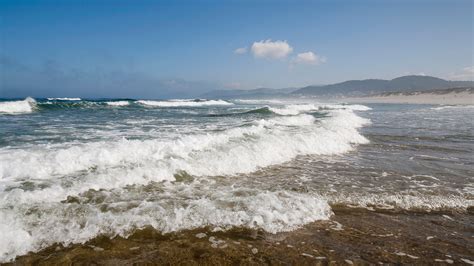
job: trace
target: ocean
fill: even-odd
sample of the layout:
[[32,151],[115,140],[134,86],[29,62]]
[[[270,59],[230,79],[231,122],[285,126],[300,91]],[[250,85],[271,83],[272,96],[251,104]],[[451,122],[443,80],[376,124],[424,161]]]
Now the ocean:
[[295,231],[318,221],[330,221],[338,215],[335,211],[363,209],[376,213],[442,214],[467,213],[474,205],[474,106],[384,104],[352,104],[319,102],[315,99],[227,100],[183,99],[167,100],[50,98],[46,99],[27,98],[23,100],[0,100],[0,262],[7,262],[30,252],[36,252],[57,244],[64,246],[84,243],[102,236],[126,238],[145,228],[150,228],[162,234],[207,228],[208,232],[241,228],[273,234]]

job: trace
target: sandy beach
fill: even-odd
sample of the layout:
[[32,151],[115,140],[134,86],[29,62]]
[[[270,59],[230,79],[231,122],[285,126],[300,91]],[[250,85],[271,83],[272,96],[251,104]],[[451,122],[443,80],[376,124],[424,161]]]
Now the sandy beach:
[[343,100],[348,102],[367,103],[398,103],[421,104],[432,104],[455,105],[474,105],[474,94],[472,89],[468,89],[466,90],[451,90],[448,92],[444,90],[436,91],[423,92],[405,93],[391,93],[383,94],[375,96],[359,97],[351,97],[343,98]]

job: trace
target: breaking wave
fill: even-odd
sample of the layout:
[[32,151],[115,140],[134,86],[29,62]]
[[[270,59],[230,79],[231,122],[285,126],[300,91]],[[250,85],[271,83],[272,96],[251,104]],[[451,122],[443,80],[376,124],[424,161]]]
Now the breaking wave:
[[176,100],[162,101],[142,100],[138,100],[137,103],[148,106],[163,107],[198,107],[203,106],[224,105],[233,105],[233,103],[222,100]]
[[[150,140],[126,140],[92,143],[60,149],[45,149],[40,147],[30,150],[0,150],[0,161],[6,162],[0,166],[0,179],[27,178],[39,179],[72,174],[91,169],[108,171],[110,167],[129,165],[134,170],[147,170],[155,181],[171,179],[176,171],[183,170],[193,175],[228,175],[251,172],[258,168],[287,161],[300,154],[334,154],[349,151],[353,144],[367,143],[367,139],[356,130],[369,122],[350,111],[342,110],[333,110],[330,118],[315,123],[315,117],[307,114],[259,120],[250,125],[230,129],[215,134],[195,135],[187,135],[174,141]],[[299,132],[293,132],[289,126],[300,126]],[[137,165],[150,164],[150,168],[133,167]]]
[[36,107],[36,101],[32,98],[28,97],[24,100],[16,101],[10,101],[0,102],[0,115],[1,113],[8,114],[15,114],[30,113],[34,111]]
[[[0,231],[6,232],[0,242],[0,261],[7,261],[30,251],[36,251],[55,243],[82,243],[99,235],[113,236],[118,235],[127,236],[136,229],[151,226],[163,232],[168,232],[205,226],[225,228],[240,226],[262,229],[273,233],[291,230],[318,219],[328,219],[332,213],[327,201],[316,194],[237,188],[230,186],[205,188],[198,183],[210,176],[224,176],[231,177],[244,173],[251,173],[261,168],[289,161],[299,155],[314,154],[323,156],[351,151],[356,145],[367,143],[367,139],[359,133],[357,129],[371,122],[346,109],[329,110],[328,117],[319,120],[313,115],[304,113],[292,116],[275,116],[213,133],[188,134],[173,140],[154,139],[142,140],[113,140],[54,147],[39,145],[24,149],[0,149],[0,179],[2,183],[0,194]],[[163,184],[165,191],[149,194],[145,188],[134,192],[134,187],[145,187],[151,184]],[[175,183],[179,175],[195,177],[197,185]],[[88,204],[77,204],[82,200],[93,201]]]
[[189,100],[173,100],[165,101],[143,100],[93,100],[83,100],[79,98],[49,98],[36,100],[29,97],[24,100],[10,101],[6,101],[0,102],[0,114],[15,114],[30,113],[35,111],[76,108],[93,108],[116,107],[138,106],[147,107],[189,107],[222,106],[226,106],[233,105],[233,103],[222,100],[205,100],[201,99]]
[[130,102],[128,101],[109,101],[105,102],[107,105],[114,106],[126,106],[130,105]]
[[326,111],[335,110],[344,110],[363,111],[367,111],[372,109],[362,105],[343,105],[313,104],[294,104],[285,106],[275,107],[265,106],[254,109],[237,112],[230,113],[212,114],[208,116],[220,117],[221,116],[234,116],[238,115],[259,114],[264,115],[273,114],[281,116],[294,116],[305,113],[310,112]]
[[[30,113],[36,110],[40,111],[44,109],[81,108],[97,108],[109,106],[118,107],[134,106],[166,108],[173,107],[195,107],[218,106],[229,106],[234,105],[234,103],[222,100],[206,100],[202,99],[186,100],[181,100],[177,99],[164,101],[146,100],[82,100],[79,98],[46,98],[49,100],[37,100],[29,97],[21,101],[10,101],[0,102],[0,113],[15,114],[26,113]],[[222,114],[214,114],[210,116],[223,116],[241,114],[266,114],[273,113],[279,115],[297,115],[306,112],[314,111],[346,109],[356,111],[367,111],[371,108],[361,105],[350,105],[306,104],[290,104],[270,107],[266,106],[252,110],[234,113]],[[258,102],[265,102],[265,100],[261,100]]]
[[[429,190],[416,190],[400,191],[382,182],[396,183],[392,176],[371,167],[365,172],[364,161],[384,154],[375,153],[365,158],[380,142],[371,131],[374,127],[367,130],[374,143],[346,156],[337,156],[369,142],[360,132],[371,121],[359,115],[370,108],[360,105],[306,103],[300,104],[267,103],[263,101],[238,103],[219,100],[181,100],[155,101],[128,99],[74,100],[27,99],[20,101],[0,102],[0,112],[10,114],[73,108],[64,114],[32,115],[30,120],[20,116],[2,116],[9,134],[0,151],[0,262],[11,261],[17,256],[59,243],[64,245],[82,243],[101,235],[109,237],[120,236],[126,237],[138,230],[149,226],[164,233],[196,228],[229,229],[236,226],[263,230],[273,233],[292,230],[314,221],[327,219],[339,208],[366,208],[372,211],[454,211],[466,211],[474,205],[472,197],[472,184],[464,187],[465,192],[445,193]],[[15,121],[28,122],[25,135],[15,136]],[[85,111],[74,112],[75,108],[98,108],[102,113]],[[365,184],[366,178],[375,179],[388,176],[377,182]],[[77,124],[68,124],[71,117],[77,118]],[[377,110],[369,113],[377,122]],[[347,171],[357,171],[356,177],[349,175]],[[43,138],[60,135],[51,141]],[[41,128],[31,121],[43,123]],[[333,173],[342,174],[332,179]],[[429,112],[438,116],[442,112]],[[443,178],[431,176],[437,181]]]
[[65,97],[63,98],[46,98],[49,100],[64,101],[81,101],[81,98],[69,98]]
[[283,107],[270,107],[269,110],[277,114],[282,115],[296,115],[301,113],[313,111],[330,110],[337,110],[341,109],[343,110],[364,111],[372,110],[369,107],[361,105],[351,105],[329,104],[320,105],[316,104],[293,104],[291,105],[287,105]]
[[263,107],[249,110],[243,110],[245,111],[226,113],[210,114],[207,116],[216,117],[237,116],[250,115],[254,114],[259,115],[267,115],[276,114],[269,109],[268,105],[267,107]]

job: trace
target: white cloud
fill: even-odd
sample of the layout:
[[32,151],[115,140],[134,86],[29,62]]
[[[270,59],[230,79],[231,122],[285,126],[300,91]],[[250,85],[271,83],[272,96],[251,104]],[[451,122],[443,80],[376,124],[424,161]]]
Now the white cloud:
[[292,61],[293,64],[305,64],[318,65],[326,62],[326,58],[310,51],[302,53],[297,54],[297,55]]
[[237,54],[243,54],[247,53],[247,48],[245,47],[240,47],[242,48],[238,48],[234,50],[234,53]]
[[251,51],[255,57],[259,58],[274,59],[279,59],[286,58],[291,52],[292,54],[293,48],[285,41],[274,41],[268,40],[263,40],[258,42],[254,42],[251,47]]
[[469,66],[464,68],[460,71],[455,73],[451,73],[451,74],[449,77],[449,79],[456,80],[474,80],[474,66]]

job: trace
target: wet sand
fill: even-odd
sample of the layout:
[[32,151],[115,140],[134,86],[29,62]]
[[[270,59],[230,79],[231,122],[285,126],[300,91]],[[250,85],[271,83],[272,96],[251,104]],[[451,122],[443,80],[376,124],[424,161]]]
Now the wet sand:
[[189,265],[254,265],[261,264],[284,265],[343,265],[390,264],[447,265],[451,264],[464,265],[474,265],[474,213],[472,209],[467,213],[426,213],[378,211],[359,210],[335,207],[335,212],[330,221],[315,222],[295,231],[275,234],[241,228],[213,232],[204,228],[163,235],[150,228],[138,231],[126,239],[119,237],[112,239],[105,237],[98,237],[84,244],[77,244],[66,247],[56,245],[39,252],[19,257],[10,265],[63,265],[67,264],[82,265],[128,265],[132,264]]

